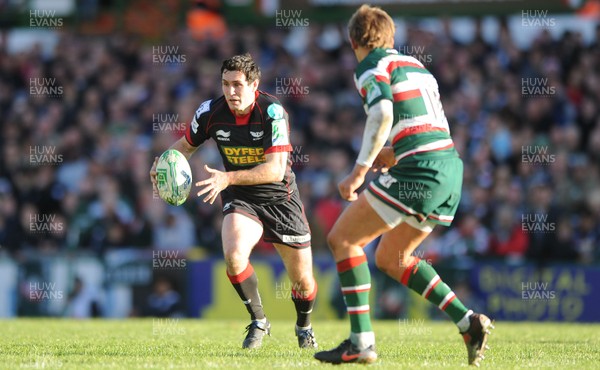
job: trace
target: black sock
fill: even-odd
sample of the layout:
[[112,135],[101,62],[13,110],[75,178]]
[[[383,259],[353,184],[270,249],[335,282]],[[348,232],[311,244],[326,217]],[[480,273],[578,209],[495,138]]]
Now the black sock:
[[310,315],[313,309],[315,301],[317,290],[317,286],[315,281],[315,285],[312,293],[308,294],[308,293],[296,290],[292,288],[292,300],[294,303],[297,314],[297,318],[296,325],[299,327],[306,327],[310,326]]
[[227,273],[230,281],[245,305],[250,315],[252,320],[264,319],[265,317],[261,300],[258,290],[258,279],[251,264],[249,263],[245,270],[238,275],[232,276]]

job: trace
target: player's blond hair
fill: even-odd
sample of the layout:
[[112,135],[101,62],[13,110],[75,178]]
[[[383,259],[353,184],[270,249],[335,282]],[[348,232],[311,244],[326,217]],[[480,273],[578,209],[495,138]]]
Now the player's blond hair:
[[390,15],[379,7],[374,7],[365,4],[360,7],[352,16],[349,21],[348,26],[349,36],[357,45],[369,49],[380,48],[392,48],[394,44],[395,25]]

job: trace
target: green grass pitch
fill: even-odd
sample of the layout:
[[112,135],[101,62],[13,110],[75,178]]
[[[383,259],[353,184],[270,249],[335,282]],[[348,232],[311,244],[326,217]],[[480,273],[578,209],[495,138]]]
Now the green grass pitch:
[[[293,331],[294,321],[272,321],[272,336],[266,338],[261,349],[249,351],[240,349],[246,321],[156,319],[104,320],[19,319],[0,321],[0,369],[259,369],[263,370],[281,368],[353,368],[365,366],[352,364],[338,366],[321,364],[312,358],[313,350],[299,350]],[[504,368],[591,369],[600,367],[600,324],[571,324],[498,322],[489,342],[490,348],[482,364],[482,368]],[[452,368],[466,367],[466,350],[456,328],[449,322],[407,321],[374,321],[377,342],[378,362],[368,366],[373,369]],[[321,349],[330,349],[346,337],[349,330],[349,322],[337,321],[319,321],[312,323]]]

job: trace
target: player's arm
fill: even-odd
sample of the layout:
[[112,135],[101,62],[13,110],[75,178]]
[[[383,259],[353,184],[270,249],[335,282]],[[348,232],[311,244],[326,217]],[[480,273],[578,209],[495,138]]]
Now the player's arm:
[[255,185],[268,183],[282,181],[285,175],[287,163],[287,152],[275,152],[265,155],[265,162],[251,169],[226,172],[221,171],[205,166],[206,171],[210,174],[210,178],[196,183],[197,186],[204,187],[196,194],[199,196],[207,194],[203,201],[212,204],[216,199],[219,193],[230,185]]
[[255,185],[282,181],[285,175],[287,164],[288,152],[276,152],[265,155],[265,162],[248,170],[242,170],[227,172],[229,185]]
[[200,146],[194,146],[190,144],[187,140],[185,136],[183,136],[171,146],[170,149],[173,149],[177,150],[183,154],[186,158],[189,161],[191,157],[196,151],[199,147]]
[[[206,121],[203,116],[203,113],[209,112],[211,100],[207,100],[201,104],[199,108],[197,109],[193,118],[184,135],[169,148],[174,149],[182,153],[188,161],[201,144],[209,138],[209,137],[205,129]],[[155,157],[152,167],[149,173],[155,194],[157,192],[156,168],[158,160],[158,157]]]
[[339,185],[339,190],[341,195],[344,199],[352,201],[357,199],[358,195],[355,191],[361,186],[367,173],[378,155],[383,148],[388,138],[391,131],[393,120],[393,104],[391,100],[387,99],[381,99],[370,107],[369,109],[361,147],[356,163],[351,174],[344,179]]

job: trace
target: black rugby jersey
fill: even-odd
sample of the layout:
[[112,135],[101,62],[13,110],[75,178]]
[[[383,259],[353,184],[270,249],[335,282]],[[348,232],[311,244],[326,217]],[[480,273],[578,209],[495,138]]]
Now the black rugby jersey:
[[[195,115],[186,131],[185,137],[190,145],[198,146],[210,138],[216,142],[226,171],[233,171],[249,169],[265,162],[265,154],[277,152],[292,152],[288,115],[277,98],[262,91],[257,91],[255,101],[251,110],[246,116],[240,117],[235,116],[228,106],[224,96],[203,102],[196,111]],[[288,155],[288,163],[283,181],[257,185],[231,185],[224,190],[223,195],[241,199],[254,204],[275,204],[288,200],[292,192],[296,191],[295,176],[291,168],[292,162]]]

